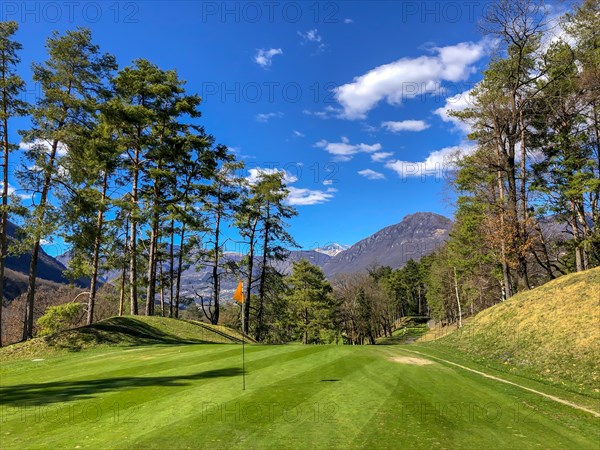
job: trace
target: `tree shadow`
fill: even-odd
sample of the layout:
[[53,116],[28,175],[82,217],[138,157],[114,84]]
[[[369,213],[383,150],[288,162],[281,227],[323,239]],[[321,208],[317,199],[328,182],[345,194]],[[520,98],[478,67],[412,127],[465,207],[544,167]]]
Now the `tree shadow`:
[[172,387],[189,385],[191,381],[205,379],[237,376],[243,372],[238,368],[225,368],[206,371],[188,375],[148,377],[123,377],[87,380],[50,382],[34,384],[34,383],[0,387],[0,405],[22,406],[33,405],[40,405],[94,398],[98,394],[124,389],[139,387],[158,386]]

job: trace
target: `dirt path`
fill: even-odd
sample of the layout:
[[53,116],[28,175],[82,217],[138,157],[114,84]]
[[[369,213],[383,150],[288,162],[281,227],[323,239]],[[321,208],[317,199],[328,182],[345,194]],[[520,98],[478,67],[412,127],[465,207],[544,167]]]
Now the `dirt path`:
[[485,373],[459,364],[433,356],[416,351],[403,348],[402,350],[408,352],[416,354],[443,362],[460,368],[477,374],[490,379],[517,387],[522,389],[539,395],[554,401],[568,406],[591,414],[596,417],[600,417],[600,413],[585,407],[563,399],[513,382]]

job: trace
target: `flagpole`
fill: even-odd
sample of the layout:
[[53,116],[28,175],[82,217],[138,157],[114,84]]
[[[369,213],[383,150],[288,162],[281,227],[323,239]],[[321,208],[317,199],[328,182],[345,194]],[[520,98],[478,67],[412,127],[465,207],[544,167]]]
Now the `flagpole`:
[[245,390],[245,317],[244,310],[245,304],[243,290],[243,282],[240,280],[233,296],[234,300],[240,303],[241,307],[241,312],[242,320],[241,318],[242,326],[242,390]]
[[242,372],[243,386],[243,390],[245,390],[245,344],[244,327],[245,321],[244,306],[244,302],[241,303],[242,321]]

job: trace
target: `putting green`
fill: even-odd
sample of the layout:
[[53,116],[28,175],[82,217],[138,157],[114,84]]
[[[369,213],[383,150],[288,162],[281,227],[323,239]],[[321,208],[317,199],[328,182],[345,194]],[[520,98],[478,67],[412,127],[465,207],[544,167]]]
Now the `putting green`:
[[600,420],[592,415],[507,384],[404,350],[399,346],[246,346],[247,390],[241,390],[241,347],[237,345],[200,344],[196,345],[163,345],[95,350],[67,354],[49,359],[4,362],[0,371],[0,404],[2,408],[0,447],[4,449],[20,448],[242,448],[246,449],[285,448],[599,448]]

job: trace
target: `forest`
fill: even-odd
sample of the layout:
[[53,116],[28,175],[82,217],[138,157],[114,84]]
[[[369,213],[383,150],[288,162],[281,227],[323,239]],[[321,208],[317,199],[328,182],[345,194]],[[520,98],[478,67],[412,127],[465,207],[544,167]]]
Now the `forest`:
[[[600,266],[600,4],[587,0],[555,23],[550,23],[542,7],[531,8],[528,2],[499,2],[490,7],[480,27],[497,47],[479,82],[467,95],[468,106],[451,112],[469,131],[470,151],[460,152],[448,164],[451,173],[448,182],[456,195],[454,223],[449,239],[438,251],[398,268],[372,266],[365,274],[341,274],[328,281],[321,269],[304,260],[294,262],[291,275],[278,270],[276,265],[297,245],[287,226],[298,211],[287,203],[286,173],[281,170],[249,172],[240,158],[203,127],[200,95],[189,91],[175,69],[163,69],[143,58],[123,67],[95,43],[90,29],[80,28],[47,37],[47,59],[33,64],[33,81],[40,86],[40,96],[33,104],[23,101],[26,82],[18,76],[21,44],[14,39],[18,23],[0,22],[0,124],[3,142],[0,277],[3,281],[7,255],[31,254],[26,294],[8,303],[0,283],[0,345],[118,315],[139,315],[192,318],[236,328],[260,342],[374,344],[379,337],[392,335],[398,321],[407,316],[430,318],[460,327],[463,319],[520,293],[569,273]],[[36,282],[40,248],[52,238],[60,238],[71,250],[67,276],[75,285],[49,291]],[[181,293],[181,275],[188,267],[210,267],[210,293]],[[222,277],[232,275],[243,282],[245,299],[242,308],[221,292]],[[245,256],[237,263],[223,257],[233,228]],[[13,170],[28,199],[9,189],[9,175]],[[7,237],[8,220],[19,225],[19,239]],[[11,129],[16,117],[29,118],[29,129]],[[115,273],[110,283],[100,283],[101,273]],[[12,160],[17,149],[25,151],[25,161]]]

